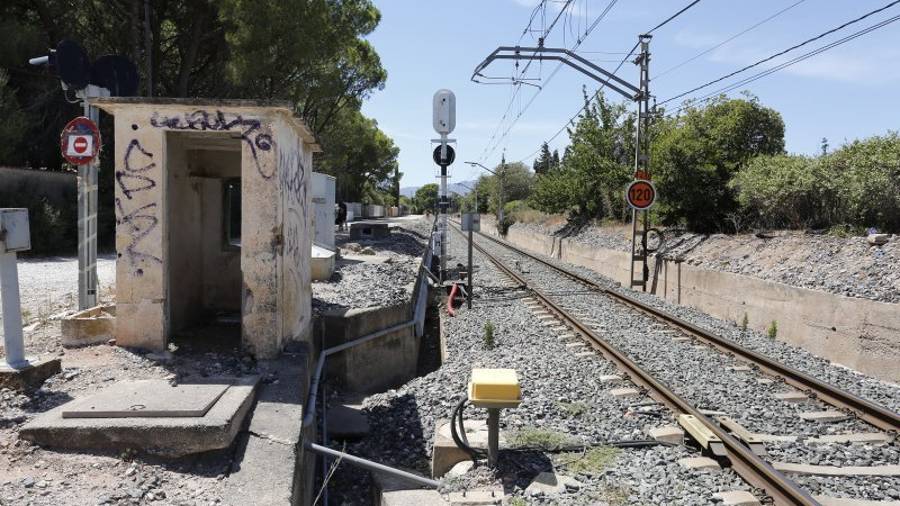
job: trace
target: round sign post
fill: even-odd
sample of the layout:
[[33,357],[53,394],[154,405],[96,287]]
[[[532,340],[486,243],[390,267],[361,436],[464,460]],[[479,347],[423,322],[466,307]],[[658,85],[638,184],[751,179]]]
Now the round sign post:
[[100,133],[96,123],[85,117],[78,117],[68,122],[62,131],[60,139],[60,147],[62,156],[70,163],[77,165],[88,165],[96,158],[100,151],[101,145]]
[[441,152],[442,146],[438,145],[433,151],[433,159],[436,164],[440,166],[447,166],[452,165],[455,160],[455,150],[450,146],[446,146],[446,158],[441,158]]
[[636,210],[647,210],[652,206],[656,199],[656,190],[654,186],[650,181],[639,179],[630,183],[625,194],[626,200],[629,206]]

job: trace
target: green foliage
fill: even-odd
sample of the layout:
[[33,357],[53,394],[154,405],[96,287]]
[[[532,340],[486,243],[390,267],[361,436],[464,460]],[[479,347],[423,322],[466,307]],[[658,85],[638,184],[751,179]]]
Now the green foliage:
[[540,174],[529,200],[532,207],[547,213],[571,212],[576,217],[585,219],[610,217],[623,220],[627,214],[622,192],[630,176],[633,157],[633,114],[629,113],[624,104],[610,104],[601,94],[596,102],[587,107],[573,129],[569,131],[570,143],[558,168]]
[[794,155],[762,155],[751,160],[735,174],[729,185],[735,192],[743,218],[756,225],[766,228],[791,228],[822,227],[834,222],[838,208],[836,182],[820,159]]
[[487,321],[484,326],[483,343],[486,349],[490,350],[495,347],[494,326],[491,321]]
[[3,207],[19,207],[28,208],[31,240],[31,248],[26,255],[40,256],[58,254],[75,254],[77,245],[77,198],[74,184],[56,198],[49,198],[39,184],[32,181],[22,181],[0,186],[0,201]]
[[745,312],[742,319],[740,327],[741,327],[742,332],[746,332],[748,328],[749,320],[747,313]]
[[8,79],[8,73],[0,67],[0,117],[4,118],[0,126],[0,160],[6,160],[14,154],[16,145],[22,140],[25,120],[25,116],[19,106],[13,90],[7,87]]
[[507,436],[507,440],[513,448],[527,448],[545,450],[555,450],[574,443],[573,439],[567,434],[555,431],[536,428],[534,427],[528,427],[518,430]]
[[777,336],[778,330],[778,326],[777,321],[773,320],[770,325],[767,329],[767,335],[769,338],[774,340]]
[[778,111],[761,106],[756,98],[730,99],[722,96],[701,108],[688,107],[684,113],[674,118],[662,120],[658,123],[652,146],[651,165],[659,195],[658,211],[664,224],[683,224],[697,232],[709,232],[721,230],[728,217],[737,211],[738,205],[729,182],[738,169],[755,156],[781,154],[784,150],[784,123]]
[[414,199],[417,209],[422,212],[436,213],[439,194],[439,188],[437,184],[431,183],[423,186],[418,189],[415,194]]
[[548,145],[545,141],[541,147],[540,153],[533,163],[533,170],[536,175],[543,175],[557,169],[560,163],[559,154],[555,150],[551,153]]
[[560,459],[566,459],[566,463],[563,466],[571,472],[589,475],[598,475],[612,463],[621,452],[618,448],[606,446],[599,446],[588,449],[583,455],[579,453],[570,453],[560,456]]
[[876,227],[884,231],[896,232],[900,231],[900,137],[897,132],[890,132],[887,136],[878,136],[852,142],[821,158],[825,174],[835,179],[835,190],[837,197],[839,212],[836,222],[865,227]]
[[884,231],[900,231],[900,137],[893,132],[885,136],[878,136],[848,144],[829,154],[813,158],[809,157],[780,155],[755,157],[737,172],[730,185],[736,194],[743,218],[760,227],[817,228],[829,228],[834,235],[843,236],[863,233],[865,228],[873,226]]
[[567,402],[561,402],[557,403],[558,407],[569,417],[576,417],[580,416],[588,411],[590,406],[586,403],[578,401],[569,403]]

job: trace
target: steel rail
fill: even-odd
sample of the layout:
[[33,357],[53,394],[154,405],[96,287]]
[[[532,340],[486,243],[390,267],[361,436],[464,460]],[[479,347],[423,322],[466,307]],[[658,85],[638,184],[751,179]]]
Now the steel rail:
[[814,396],[826,403],[838,408],[852,413],[860,419],[882,430],[893,432],[900,432],[900,414],[809,375],[754,351],[750,350],[731,340],[720,336],[660,309],[653,307],[630,296],[604,287],[589,279],[575,272],[547,261],[531,253],[521,250],[503,240],[478,232],[482,236],[552,268],[565,275],[654,317],[664,321],[685,331],[725,352],[730,353],[756,366],[768,374],[782,378],[787,383]]
[[[651,397],[661,402],[674,412],[692,415],[701,422],[720,439],[724,447],[726,455],[735,471],[746,481],[752,485],[763,490],[774,500],[776,505],[818,505],[819,503],[804,490],[754,453],[746,446],[677,394],[642,368],[549,298],[544,292],[529,284],[527,280],[504,265],[504,263],[475,242],[475,248],[517,283],[534,294],[545,305],[589,340],[590,344],[627,374],[633,382],[645,389]],[[517,251],[515,247],[500,244]],[[451,227],[457,232],[463,234],[457,228]]]

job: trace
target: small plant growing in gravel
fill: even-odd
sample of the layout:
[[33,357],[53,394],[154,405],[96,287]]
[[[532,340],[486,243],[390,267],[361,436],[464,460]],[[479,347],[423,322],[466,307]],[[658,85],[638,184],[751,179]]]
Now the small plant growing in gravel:
[[524,498],[517,496],[513,496],[513,497],[509,499],[508,504],[510,506],[526,506],[527,504],[526,500]]
[[612,463],[621,450],[613,447],[601,446],[588,449],[584,454],[578,453],[571,453],[567,455],[573,458],[568,458],[564,465],[568,470],[577,473],[592,475],[600,474],[608,465]]
[[777,321],[773,320],[767,330],[767,334],[769,338],[774,340],[777,336],[778,328]]
[[581,401],[569,403],[567,402],[559,402],[558,405],[561,411],[562,411],[570,417],[576,417],[581,415],[588,411],[589,405]]
[[559,432],[531,427],[527,427],[511,434],[507,439],[512,447],[538,449],[548,451],[558,449],[574,443],[567,434]]
[[485,348],[489,350],[494,348],[495,344],[494,333],[494,326],[491,321],[487,321],[484,326],[484,330],[483,341]]
[[741,322],[741,328],[742,332],[746,332],[748,328],[749,321],[747,313],[744,313],[743,318]]

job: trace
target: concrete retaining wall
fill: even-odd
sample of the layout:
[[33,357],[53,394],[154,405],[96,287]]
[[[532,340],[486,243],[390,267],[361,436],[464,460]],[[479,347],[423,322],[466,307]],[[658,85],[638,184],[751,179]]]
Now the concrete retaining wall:
[[[739,322],[747,315],[750,327],[764,332],[774,320],[778,325],[778,339],[800,347],[829,360],[888,381],[900,383],[900,305],[847,297],[783,284],[743,275],[705,269],[667,260],[662,265],[656,293],[670,302],[696,308],[719,318]],[[631,277],[628,252],[616,251],[541,234],[511,229],[506,238],[510,243],[528,250],[588,268],[626,285]],[[497,235],[492,223],[484,223],[483,231]]]

